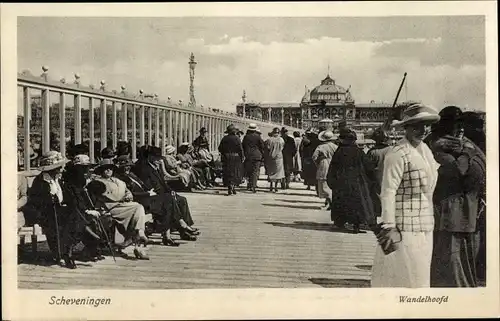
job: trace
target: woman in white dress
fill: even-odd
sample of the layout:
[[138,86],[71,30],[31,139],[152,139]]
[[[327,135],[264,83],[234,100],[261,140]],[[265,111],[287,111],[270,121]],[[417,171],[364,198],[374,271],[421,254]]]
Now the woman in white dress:
[[[374,263],[372,270],[372,287],[400,287],[415,288],[430,287],[430,272],[433,244],[434,217],[433,212],[432,197],[437,179],[438,164],[435,160],[430,149],[423,141],[429,129],[431,123],[437,122],[440,118],[436,111],[429,107],[421,104],[414,104],[404,112],[402,120],[394,122],[392,126],[403,126],[406,132],[404,138],[400,141],[387,153],[384,163],[381,191],[382,223],[376,231],[380,246],[377,246]],[[392,250],[387,250],[392,245]],[[383,247],[388,251],[383,252]]]
[[285,176],[282,151],[285,145],[285,142],[282,137],[279,136],[280,132],[279,128],[274,128],[269,139],[265,141],[266,155],[266,163],[268,178],[270,182],[270,192],[278,192],[278,184]]

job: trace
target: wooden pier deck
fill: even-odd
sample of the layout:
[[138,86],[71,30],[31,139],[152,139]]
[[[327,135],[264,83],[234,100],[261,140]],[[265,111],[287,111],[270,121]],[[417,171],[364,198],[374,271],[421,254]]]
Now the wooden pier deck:
[[[150,289],[243,288],[356,287],[368,287],[375,248],[375,238],[372,233],[352,234],[329,229],[329,212],[320,209],[323,202],[314,196],[314,191],[306,191],[302,183],[291,183],[291,189],[273,194],[261,188],[259,193],[253,194],[243,190],[235,196],[227,197],[223,188],[196,193],[186,193],[196,224],[202,233],[197,242],[180,241],[182,246],[176,248],[161,246],[159,238],[148,250],[151,261],[141,261],[118,258],[116,264],[111,257],[96,263],[78,262],[78,269],[70,270],[56,266],[45,266],[32,262],[18,264],[18,286],[24,289]],[[266,182],[260,181],[259,186],[267,186]]]

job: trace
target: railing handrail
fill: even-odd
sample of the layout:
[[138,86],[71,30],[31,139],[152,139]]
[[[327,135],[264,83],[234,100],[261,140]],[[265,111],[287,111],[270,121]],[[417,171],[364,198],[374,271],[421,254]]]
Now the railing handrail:
[[[250,120],[258,125],[263,126],[273,125],[276,127],[281,127],[281,124],[265,122],[260,120],[248,117],[244,118],[237,115],[202,109],[197,106],[194,108],[178,106],[171,102],[159,99],[155,100],[139,95],[132,95],[127,92],[116,93],[104,90],[81,85],[74,83],[64,83],[55,81],[49,78],[39,77],[35,76],[28,72],[18,73],[17,78],[18,86],[28,87],[33,89],[44,90],[48,89],[49,91],[71,95],[83,95],[86,97],[100,100],[105,99],[114,102],[175,111],[180,112],[189,113],[201,116],[211,116],[232,121],[247,122]],[[292,126],[286,126],[294,130],[301,130]]]

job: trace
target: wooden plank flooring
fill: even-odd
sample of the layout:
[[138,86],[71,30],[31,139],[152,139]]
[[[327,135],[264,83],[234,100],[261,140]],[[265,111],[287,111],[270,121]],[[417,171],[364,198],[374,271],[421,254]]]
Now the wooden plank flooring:
[[[306,191],[301,183],[291,183],[291,189],[273,194],[263,188],[256,195],[242,190],[235,196],[227,197],[223,188],[196,193],[186,193],[194,219],[202,233],[197,242],[180,241],[182,246],[175,248],[162,246],[159,239],[153,239],[157,244],[150,245],[148,251],[151,261],[139,261],[121,258],[115,263],[111,257],[96,263],[77,262],[79,266],[75,271],[55,266],[45,266],[35,263],[20,263],[18,267],[18,283],[20,288],[39,289],[72,289],[95,288],[107,289],[240,288],[258,287],[277,288],[322,287],[368,287],[375,247],[375,239],[372,233],[356,234],[343,233],[329,228],[329,212],[320,209],[323,202],[314,196],[314,191]],[[264,181],[259,181],[260,187],[268,184]],[[41,251],[46,250],[46,246],[40,244]]]

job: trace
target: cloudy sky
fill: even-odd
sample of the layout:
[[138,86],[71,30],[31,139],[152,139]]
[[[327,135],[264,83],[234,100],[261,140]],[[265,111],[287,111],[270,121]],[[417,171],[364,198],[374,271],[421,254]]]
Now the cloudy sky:
[[142,89],[148,93],[158,93],[161,98],[188,101],[189,87],[188,60],[191,51],[195,54],[198,64],[196,68],[195,94],[198,104],[233,111],[245,88],[249,100],[270,102],[277,101],[300,101],[306,86],[313,88],[326,76],[329,64],[331,77],[344,87],[351,85],[351,91],[357,103],[376,101],[392,102],[404,72],[408,72],[407,92],[403,91],[401,98],[421,100],[440,109],[449,103],[472,109],[485,110],[485,33],[484,18],[477,16],[455,17],[270,18],[61,18],[23,17],[18,19],[18,71],[29,70],[38,75],[42,65],[48,65],[50,77],[72,79],[74,71],[80,73],[82,82],[97,85],[101,79],[106,80],[109,89],[119,89],[123,83],[131,93]]

